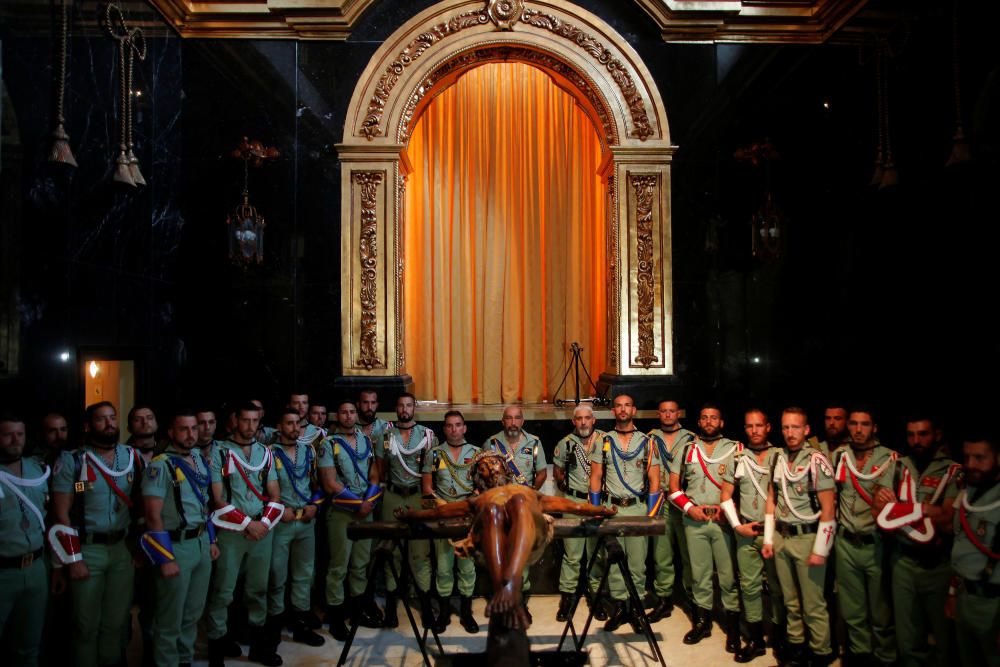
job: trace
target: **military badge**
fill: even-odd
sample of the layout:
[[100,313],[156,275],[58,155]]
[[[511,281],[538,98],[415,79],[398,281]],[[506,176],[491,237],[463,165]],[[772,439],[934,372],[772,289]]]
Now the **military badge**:
[[726,468],[725,464],[720,464],[718,470],[718,474],[720,475],[724,475],[725,473]]
[[146,468],[146,475],[149,480],[154,480],[158,477],[159,473],[159,467],[151,465]]
[[529,456],[533,454],[532,449],[530,446],[526,446],[521,449],[521,453]]
[[925,476],[920,480],[920,485],[933,488],[936,488],[940,482],[940,477],[929,476]]

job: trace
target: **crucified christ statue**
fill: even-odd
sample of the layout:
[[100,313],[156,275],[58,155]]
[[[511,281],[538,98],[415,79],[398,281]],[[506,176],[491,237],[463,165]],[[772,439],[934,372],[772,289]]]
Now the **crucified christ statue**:
[[582,504],[564,498],[544,495],[530,487],[512,483],[505,462],[495,451],[481,451],[473,460],[469,473],[477,492],[465,499],[440,505],[436,508],[416,510],[400,508],[394,513],[397,518],[405,520],[428,520],[474,516],[469,535],[464,539],[452,542],[459,557],[475,557],[490,575],[494,593],[486,608],[486,616],[499,615],[504,626],[511,629],[527,629],[531,621],[522,601],[522,574],[526,567],[540,560],[546,546],[553,538],[552,518],[545,513],[552,512],[595,517],[607,517],[615,515],[618,508]]

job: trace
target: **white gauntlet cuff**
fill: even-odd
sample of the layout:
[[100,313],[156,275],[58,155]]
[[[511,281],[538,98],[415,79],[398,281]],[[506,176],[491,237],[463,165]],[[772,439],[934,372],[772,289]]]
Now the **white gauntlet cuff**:
[[741,525],[740,518],[736,509],[734,501],[731,498],[721,502],[721,507],[731,526],[734,528]]
[[836,533],[836,521],[832,520],[828,521],[819,521],[818,528],[812,551],[816,555],[824,557],[828,557],[832,549]]
[[775,519],[774,514],[766,514],[764,518],[764,534],[763,544],[768,545],[773,545],[773,541],[775,528]]

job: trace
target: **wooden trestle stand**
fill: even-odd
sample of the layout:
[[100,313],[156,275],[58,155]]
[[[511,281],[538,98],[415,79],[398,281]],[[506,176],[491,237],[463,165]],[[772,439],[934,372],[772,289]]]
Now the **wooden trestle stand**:
[[[554,654],[561,654],[568,634],[572,634],[575,654],[581,653],[593,618],[593,604],[579,636],[572,620],[581,598],[586,595],[588,576],[603,548],[607,555],[599,589],[606,584],[612,566],[617,566],[623,577],[633,609],[637,610],[641,629],[660,665],[667,667],[642,604],[642,599],[631,578],[625,553],[617,538],[662,535],[666,533],[663,518],[617,517],[606,519],[588,519],[576,517],[556,518],[554,535],[556,539],[598,537],[597,547],[588,559],[577,586],[567,621]],[[350,540],[376,539],[375,554],[371,567],[366,592],[369,598],[374,592],[375,574],[381,566],[387,566],[404,592],[412,579],[408,558],[408,544],[411,540],[428,539],[458,539],[468,535],[471,519],[398,522],[355,522],[348,526],[347,535]],[[487,667],[499,667],[509,664],[512,657],[528,650],[527,635],[499,628],[491,621],[488,631],[486,661]],[[409,595],[400,593],[400,597],[426,666],[431,667],[426,645],[428,630],[432,633],[440,655],[445,655],[440,639],[433,627],[420,631],[409,603]],[[360,620],[354,618],[337,665],[345,666]],[[400,548],[402,573],[396,573],[390,554],[394,548]],[[428,593],[417,590],[422,603]]]

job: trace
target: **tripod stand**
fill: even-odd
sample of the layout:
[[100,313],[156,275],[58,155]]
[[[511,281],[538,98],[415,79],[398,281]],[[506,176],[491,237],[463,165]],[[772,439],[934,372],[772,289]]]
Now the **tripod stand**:
[[[556,397],[565,384],[570,372],[573,371],[575,380],[574,385],[575,394],[574,405],[578,405],[582,402],[590,401],[597,405],[608,405],[610,401],[603,395],[598,393],[597,387],[590,375],[581,357],[582,348],[574,341],[570,346],[572,358],[557,389],[552,394]],[[594,398],[580,399],[580,372],[581,366],[590,386],[594,389]],[[569,402],[558,398],[554,400],[555,407],[562,407]]]

